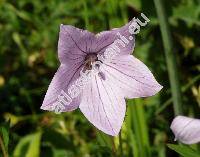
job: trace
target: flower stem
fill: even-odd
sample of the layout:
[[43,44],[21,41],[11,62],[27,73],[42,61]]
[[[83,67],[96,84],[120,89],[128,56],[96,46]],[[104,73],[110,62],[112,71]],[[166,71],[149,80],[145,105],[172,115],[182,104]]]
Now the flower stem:
[[119,141],[120,153],[120,157],[121,157],[125,156],[123,154],[123,149],[122,138],[122,134],[120,130],[119,137]]
[[114,141],[114,137],[112,137],[112,153],[113,157],[117,156],[116,153],[117,152],[116,149],[115,142]]
[[175,53],[173,49],[172,38],[170,31],[170,30],[163,3],[163,0],[154,0],[154,2],[156,9],[161,31],[162,37],[163,42],[165,51],[165,56],[167,64],[168,71],[171,89],[173,102],[173,106],[175,115],[183,114],[182,113],[182,105],[181,94],[179,78],[177,66],[176,57]]
[[8,157],[7,151],[6,151],[1,135],[0,138],[0,146],[2,150],[3,156],[4,157]]

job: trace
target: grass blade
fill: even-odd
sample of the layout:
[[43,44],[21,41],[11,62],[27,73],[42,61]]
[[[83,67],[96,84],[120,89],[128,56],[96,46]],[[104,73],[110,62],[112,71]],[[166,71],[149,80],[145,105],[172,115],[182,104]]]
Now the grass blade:
[[[129,101],[129,104],[128,104],[131,111],[132,121],[132,126],[131,126],[133,130],[133,134],[135,135],[135,139],[137,144],[137,149],[139,150],[135,150],[133,151],[137,151],[139,156],[142,157],[149,157],[150,155],[150,150],[149,139],[147,126],[146,121],[146,117],[144,113],[144,109],[141,100],[136,100],[134,101],[133,100]],[[129,113],[130,115],[130,112]]]
[[174,51],[173,53],[173,48],[172,39],[168,22],[165,11],[164,5],[162,0],[154,0],[154,2],[156,9],[160,25],[161,32],[164,46],[165,51],[165,55],[167,64],[168,71],[170,82],[172,95],[174,111],[175,115],[177,115],[182,114],[182,107],[181,92],[179,80],[179,77],[177,67],[176,57]]

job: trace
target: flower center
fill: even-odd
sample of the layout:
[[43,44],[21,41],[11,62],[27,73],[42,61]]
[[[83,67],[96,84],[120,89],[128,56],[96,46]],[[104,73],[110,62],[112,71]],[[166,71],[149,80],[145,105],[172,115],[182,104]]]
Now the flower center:
[[85,67],[84,65],[84,70],[91,70],[92,68],[92,64],[96,61],[98,61],[98,58],[96,53],[92,53],[88,54],[85,58],[85,65],[84,63]]

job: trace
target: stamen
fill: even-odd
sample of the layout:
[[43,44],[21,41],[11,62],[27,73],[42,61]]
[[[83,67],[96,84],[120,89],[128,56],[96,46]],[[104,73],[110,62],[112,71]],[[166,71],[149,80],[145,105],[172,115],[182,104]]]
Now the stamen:
[[85,57],[85,61],[84,70],[91,70],[92,68],[92,64],[96,61],[98,60],[97,54],[95,53],[91,53],[89,54]]

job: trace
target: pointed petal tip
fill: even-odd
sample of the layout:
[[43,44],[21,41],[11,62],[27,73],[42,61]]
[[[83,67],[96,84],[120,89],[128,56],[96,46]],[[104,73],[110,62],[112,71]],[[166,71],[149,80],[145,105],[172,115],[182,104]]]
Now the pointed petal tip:
[[49,111],[53,111],[53,109],[54,111],[53,106],[49,105],[45,105],[44,102],[40,108],[42,110]]
[[60,30],[62,30],[64,26],[64,24],[60,24]]
[[148,95],[150,96],[154,96],[155,95],[162,90],[163,86],[158,83],[158,85],[154,87],[155,88],[151,91],[153,91],[152,94]]
[[47,106],[42,105],[40,108],[40,109],[45,110],[49,110]]
[[163,88],[163,86],[159,84],[158,88],[158,92],[162,90]]
[[157,91],[160,92],[158,91],[162,90],[163,86],[158,83]]

